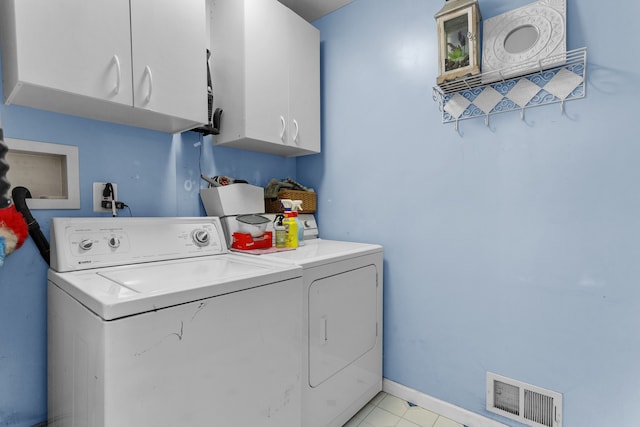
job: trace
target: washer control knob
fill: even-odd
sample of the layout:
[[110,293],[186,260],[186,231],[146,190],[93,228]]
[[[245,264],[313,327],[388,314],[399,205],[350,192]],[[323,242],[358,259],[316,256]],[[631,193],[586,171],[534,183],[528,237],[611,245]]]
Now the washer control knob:
[[310,224],[309,220],[305,220],[303,223],[304,227],[306,228],[310,228]]
[[209,243],[210,238],[209,234],[206,230],[198,229],[200,230],[195,230],[192,235],[194,241],[197,246],[202,247],[207,246]]
[[108,245],[112,248],[116,249],[117,248],[120,246],[120,241],[118,237],[114,236],[112,236],[108,241]]
[[80,248],[83,250],[87,250],[87,251],[91,249],[93,245],[93,241],[90,239],[83,239],[79,244]]

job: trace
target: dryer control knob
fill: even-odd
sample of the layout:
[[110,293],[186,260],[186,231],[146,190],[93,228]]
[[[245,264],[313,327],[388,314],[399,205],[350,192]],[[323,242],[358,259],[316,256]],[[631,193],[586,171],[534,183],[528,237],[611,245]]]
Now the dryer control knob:
[[209,233],[205,230],[200,229],[194,231],[192,236],[194,241],[196,245],[200,247],[207,246],[209,243],[210,238]]
[[108,245],[112,248],[118,248],[120,245],[120,241],[117,237],[113,236],[108,241]]
[[91,249],[93,245],[93,241],[90,239],[84,239],[79,243],[79,247],[84,250],[89,250]]

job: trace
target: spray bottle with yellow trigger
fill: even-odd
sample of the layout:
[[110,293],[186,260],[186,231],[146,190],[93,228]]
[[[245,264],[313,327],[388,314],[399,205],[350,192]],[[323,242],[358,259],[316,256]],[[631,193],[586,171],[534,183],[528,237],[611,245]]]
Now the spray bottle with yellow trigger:
[[304,243],[304,226],[302,222],[299,217],[299,212],[302,211],[302,200],[292,200],[292,211],[295,212],[294,218],[296,219],[298,228],[298,245],[303,247]]
[[283,224],[286,230],[286,236],[285,247],[292,248],[298,248],[298,224],[296,219],[297,215],[297,211],[292,211],[293,203],[292,199],[282,199],[281,202],[284,208],[284,213],[285,219],[283,220]]

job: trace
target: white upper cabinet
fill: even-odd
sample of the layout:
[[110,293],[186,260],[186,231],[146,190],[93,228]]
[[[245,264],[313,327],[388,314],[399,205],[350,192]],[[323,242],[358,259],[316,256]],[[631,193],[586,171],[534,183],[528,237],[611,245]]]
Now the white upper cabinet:
[[212,14],[212,72],[214,91],[214,108],[223,109],[220,133],[214,140],[215,145],[224,145],[285,156],[297,156],[320,152],[320,52],[319,31],[276,0],[214,0]]
[[206,77],[206,24],[204,0],[59,0],[1,0],[0,9],[4,89],[4,102],[169,132],[177,132],[196,127],[207,122]]
[[[293,135],[289,135],[293,144],[315,152],[320,152],[320,68],[319,31],[314,27],[308,25],[306,21],[296,19],[292,21],[295,37],[291,39],[290,48],[291,52],[295,52],[290,63],[289,84],[290,97],[289,110],[293,128]],[[310,50],[309,46],[317,46]]]
[[131,29],[133,52],[133,73],[134,103],[135,107],[161,112],[174,117],[193,118],[198,124],[207,123],[206,56],[206,19],[205,4],[203,0],[131,0]]
[[[5,96],[8,103],[21,103],[31,95],[29,89],[23,90],[25,85],[37,85],[60,91],[74,93],[85,96],[106,99],[115,102],[132,105],[131,72],[131,45],[129,31],[129,0],[96,0],[91,2],[74,0],[45,1],[39,0],[18,0],[14,1],[3,1],[2,20],[4,42],[2,51],[4,68]],[[112,34],[112,37],[100,37],[99,34]],[[6,32],[13,29],[13,37]],[[7,12],[11,6],[13,12]]]

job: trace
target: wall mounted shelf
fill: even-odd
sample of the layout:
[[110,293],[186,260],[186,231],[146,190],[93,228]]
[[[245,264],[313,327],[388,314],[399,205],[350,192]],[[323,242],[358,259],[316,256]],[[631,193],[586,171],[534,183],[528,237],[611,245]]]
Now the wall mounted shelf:
[[522,120],[524,117],[524,110],[532,107],[556,103],[560,103],[562,113],[564,109],[564,102],[586,97],[586,75],[587,51],[585,47],[549,57],[542,60],[522,63],[499,70],[458,79],[433,87],[433,100],[439,103],[443,123],[455,123],[456,131],[460,120],[484,117],[488,126],[490,115],[512,111],[520,111]]

